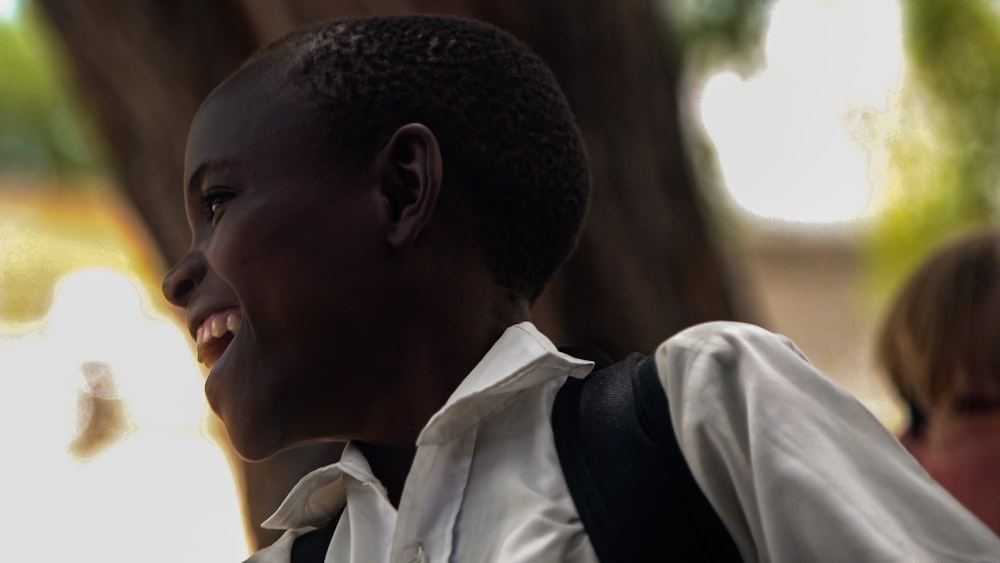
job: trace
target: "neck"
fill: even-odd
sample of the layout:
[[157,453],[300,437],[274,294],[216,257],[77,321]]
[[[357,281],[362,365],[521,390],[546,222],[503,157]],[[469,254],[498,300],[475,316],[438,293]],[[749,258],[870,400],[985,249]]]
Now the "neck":
[[359,448],[365,456],[373,472],[386,489],[389,500],[398,509],[403,488],[416,452],[416,447],[396,447],[364,442],[356,442]]
[[474,276],[464,280],[452,275],[448,279],[448,287],[437,295],[409,295],[396,304],[406,312],[401,318],[412,319],[411,323],[401,325],[385,349],[388,353],[378,360],[375,369],[397,374],[392,385],[381,390],[371,406],[363,435],[355,437],[376,475],[385,487],[393,504],[397,506],[416,451],[416,438],[432,415],[442,407],[460,383],[479,362],[509,326],[528,319],[527,300],[510,298],[508,292]]

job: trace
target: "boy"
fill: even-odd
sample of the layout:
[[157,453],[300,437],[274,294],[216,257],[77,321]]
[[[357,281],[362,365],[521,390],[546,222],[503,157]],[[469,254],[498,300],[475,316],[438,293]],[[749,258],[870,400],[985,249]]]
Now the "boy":
[[[596,561],[596,554],[562,474],[549,420],[554,398],[566,379],[585,377],[593,364],[561,353],[528,321],[528,308],[575,243],[586,205],[589,179],[582,142],[565,101],[545,64],[512,37],[486,24],[431,15],[348,19],[298,31],[263,50],[208,97],[192,123],[186,155],[186,203],[194,239],[191,252],[164,278],[164,294],[185,310],[203,362],[212,366],[205,392],[241,456],[260,460],[288,447],[319,440],[349,440],[340,463],[314,471],[299,483],[265,525],[289,530],[277,543],[250,558],[256,562],[297,560],[309,551],[320,561]],[[679,440],[696,478],[746,560],[961,559],[1000,553],[1000,542],[929,480],[862,408],[816,373],[788,342],[753,327],[728,324],[697,327],[665,343],[655,356]],[[667,535],[661,556],[671,554]]]
[[876,358],[900,396],[906,398],[911,410],[911,418],[900,439],[910,452],[938,482],[995,532],[1000,534],[1000,345],[1000,229],[992,228],[967,234],[942,246],[914,271],[895,298],[881,326],[876,343]]

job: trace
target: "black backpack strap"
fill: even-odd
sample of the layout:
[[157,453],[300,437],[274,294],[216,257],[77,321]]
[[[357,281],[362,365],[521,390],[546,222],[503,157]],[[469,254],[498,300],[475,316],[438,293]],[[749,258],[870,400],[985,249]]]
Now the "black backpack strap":
[[667,556],[673,561],[741,561],[739,553],[731,537],[692,476],[674,435],[667,401],[653,360],[633,353],[623,361],[593,372],[583,380],[570,378],[558,393],[553,408],[552,423],[557,451],[566,480],[586,531],[600,560],[605,563],[662,560]]

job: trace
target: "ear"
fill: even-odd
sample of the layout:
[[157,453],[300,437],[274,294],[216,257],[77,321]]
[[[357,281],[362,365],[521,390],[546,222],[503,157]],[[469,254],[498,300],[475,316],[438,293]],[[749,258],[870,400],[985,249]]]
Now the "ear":
[[434,211],[441,187],[442,171],[441,153],[436,137],[424,124],[412,123],[399,128],[378,155],[376,162],[379,183],[390,224],[387,239],[392,247],[401,248],[415,241],[429,222]]

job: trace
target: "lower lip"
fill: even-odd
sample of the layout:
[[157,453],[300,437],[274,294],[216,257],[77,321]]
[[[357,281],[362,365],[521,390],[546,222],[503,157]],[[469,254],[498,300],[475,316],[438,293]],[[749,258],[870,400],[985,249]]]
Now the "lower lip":
[[199,351],[199,360],[208,365],[205,359],[215,358],[211,363],[213,368],[225,354],[232,342],[235,336],[227,332],[226,334],[206,345]]
[[226,365],[230,360],[232,356],[230,352],[239,333],[232,337],[228,344],[218,357],[209,370],[204,386],[206,398],[213,412],[221,416],[221,410],[222,400],[229,392],[217,386],[227,378],[221,376],[227,369]]

